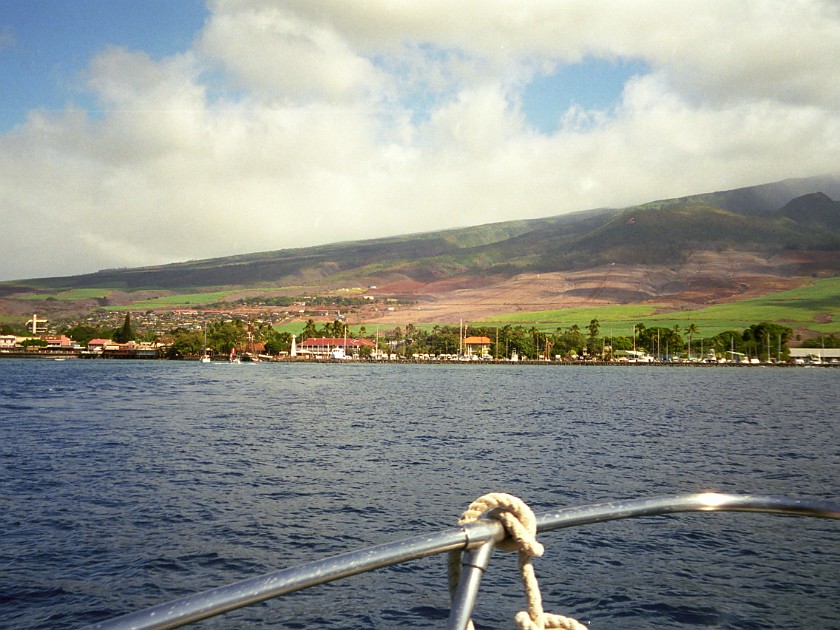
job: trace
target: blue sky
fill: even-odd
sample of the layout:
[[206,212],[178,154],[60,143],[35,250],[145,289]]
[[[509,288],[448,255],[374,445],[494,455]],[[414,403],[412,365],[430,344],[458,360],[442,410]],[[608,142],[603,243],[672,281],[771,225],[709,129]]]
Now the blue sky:
[[92,57],[107,47],[115,46],[144,51],[154,58],[159,58],[188,50],[208,14],[204,2],[199,0],[2,0],[0,6],[0,54],[3,70],[0,74],[0,130],[7,129],[24,121],[30,110],[61,110],[69,105],[89,109],[96,109],[95,98],[85,87],[84,74]]
[[0,280],[81,273],[109,267],[136,266],[546,216],[598,207],[621,207],[650,200],[824,173],[840,162],[840,85],[836,80],[836,59],[840,57],[840,4],[827,0],[794,5],[780,0],[605,3],[540,1],[512,4],[504,0],[428,0],[421,2],[302,0],[0,0],[0,211],[6,233],[38,234],[38,242],[18,238],[0,250]]
[[[0,6],[4,36],[0,51],[4,71],[0,76],[0,130],[6,130],[25,121],[28,112],[35,110],[60,111],[67,107],[82,108],[95,115],[100,107],[85,83],[85,73],[92,56],[111,46],[142,51],[155,59],[186,52],[196,38],[209,14],[203,0],[109,0],[73,0],[68,2],[44,0],[4,0]],[[531,125],[543,132],[555,132],[564,112],[573,105],[588,109],[608,110],[619,103],[624,84],[631,77],[645,72],[644,62],[630,60],[589,58],[551,71],[536,74],[521,94],[522,111]],[[414,98],[409,104],[419,109],[419,119],[427,115],[425,98]]]
[[549,73],[536,75],[523,91],[522,98],[522,109],[529,122],[540,131],[550,133],[556,131],[560,124],[563,114],[572,107],[578,107],[585,110],[609,111],[618,105],[626,82],[632,77],[646,74],[647,68],[643,62],[635,60],[608,60],[596,58],[589,58],[577,63],[562,66]]

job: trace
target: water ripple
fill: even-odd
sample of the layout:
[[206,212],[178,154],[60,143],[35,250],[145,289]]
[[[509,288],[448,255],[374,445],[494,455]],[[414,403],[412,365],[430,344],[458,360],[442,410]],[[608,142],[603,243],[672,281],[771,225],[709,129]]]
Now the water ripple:
[[[538,510],[611,499],[711,490],[837,498],[840,457],[830,413],[836,388],[835,370],[697,370],[463,366],[263,365],[240,369],[171,362],[32,362],[0,360],[0,616],[4,628],[72,628],[176,597],[317,558],[447,527],[474,497],[495,489],[521,495]],[[840,627],[837,584],[840,565],[837,523],[749,514],[718,514],[645,518],[547,534],[547,555],[536,562],[547,609],[589,621],[593,627]],[[206,622],[207,627],[343,628],[442,627],[449,611],[443,558],[430,558],[304,592]],[[523,603],[512,555],[497,553],[483,583],[475,618],[479,628],[506,628]]]

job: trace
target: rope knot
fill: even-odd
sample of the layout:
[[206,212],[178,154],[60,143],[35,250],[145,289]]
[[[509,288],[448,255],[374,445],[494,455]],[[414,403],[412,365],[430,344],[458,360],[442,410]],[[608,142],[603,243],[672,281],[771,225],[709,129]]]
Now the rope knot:
[[535,575],[531,558],[543,556],[544,548],[536,539],[536,518],[530,507],[517,497],[504,493],[489,493],[471,503],[458,521],[459,526],[476,521],[481,516],[492,511],[491,516],[501,521],[508,536],[496,546],[501,550],[519,552],[519,569],[528,604],[528,610],[517,613],[515,620],[519,630],[543,630],[547,628],[559,628],[567,630],[587,630],[586,626],[571,618],[544,612],[538,583]]
[[536,518],[530,507],[523,501],[517,497],[504,493],[489,493],[471,503],[458,521],[459,525],[467,524],[475,521],[484,514],[492,510],[497,510],[493,516],[501,521],[509,537],[497,544],[498,548],[504,551],[519,551],[527,553],[530,557],[542,557],[545,548],[536,540]]

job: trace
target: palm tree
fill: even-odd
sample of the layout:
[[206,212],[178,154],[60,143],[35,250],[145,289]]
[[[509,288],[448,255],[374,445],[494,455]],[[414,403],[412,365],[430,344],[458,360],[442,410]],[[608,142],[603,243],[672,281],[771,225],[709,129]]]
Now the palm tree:
[[598,334],[600,330],[600,326],[599,322],[597,318],[591,320],[588,326],[589,336],[589,351],[591,356],[594,356],[596,351],[596,342]]
[[633,330],[633,348],[634,352],[636,351],[637,343],[636,341],[638,336],[640,342],[644,331],[647,329],[643,323],[639,323],[634,325]]
[[694,335],[698,333],[698,329],[694,323],[690,323],[686,329],[686,333],[689,338],[688,357],[690,360],[691,354],[692,340]]
[[300,340],[303,341],[310,338],[314,338],[318,336],[318,333],[316,325],[313,319],[309,319],[300,335]]
[[539,330],[533,325],[528,332],[532,339],[534,343],[533,352],[533,357],[538,359],[540,352],[539,353],[540,344],[540,338]]

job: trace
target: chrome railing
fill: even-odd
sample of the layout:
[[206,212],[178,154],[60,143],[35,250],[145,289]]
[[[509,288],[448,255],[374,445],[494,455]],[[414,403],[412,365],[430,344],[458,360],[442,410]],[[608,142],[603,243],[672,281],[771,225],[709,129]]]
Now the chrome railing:
[[[489,561],[494,545],[506,536],[501,523],[491,518],[486,518],[467,525],[350,552],[252,578],[185,597],[96,624],[94,628],[144,630],[174,628],[283,595],[373,570],[451,551],[465,551],[460,581],[452,602],[448,629],[462,630],[472,614],[481,577]],[[796,515],[840,520],[840,505],[818,501],[762,496],[704,493],[698,494],[618,501],[566,508],[537,515],[537,530],[541,532],[621,519],[686,512],[751,512]]]

